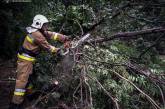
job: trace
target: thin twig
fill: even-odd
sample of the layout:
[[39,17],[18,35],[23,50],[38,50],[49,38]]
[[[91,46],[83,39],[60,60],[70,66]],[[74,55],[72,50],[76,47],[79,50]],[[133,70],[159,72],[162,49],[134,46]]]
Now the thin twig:
[[[81,82],[78,85],[76,88],[73,94],[73,102],[76,109],[78,109],[77,105],[76,105],[74,98],[76,98],[77,99],[77,97],[75,97],[76,92],[77,92],[81,85]],[[80,80],[81,81],[81,80]]]
[[154,82],[156,86],[157,86],[160,91],[163,103],[163,104],[165,108],[165,100],[163,92],[159,85],[158,85]]
[[154,43],[150,46],[138,56],[140,58],[148,51],[153,47],[156,46],[160,41],[161,43],[161,38],[165,36],[165,34],[162,34],[161,36],[156,39]]
[[103,86],[95,77],[91,77],[90,75],[87,75],[88,77],[97,82],[97,83],[103,90],[111,99],[115,104],[116,108],[117,109],[119,109],[119,105],[116,98],[113,98],[112,96]]
[[[84,81],[87,86],[89,90],[89,94],[90,100],[89,98],[90,102],[90,107],[93,107],[93,101],[91,92],[91,88],[88,82],[87,83],[86,74],[84,79],[86,79]],[[85,70],[87,70],[87,67],[85,63]]]
[[31,107],[33,108],[42,100],[47,97],[51,95],[52,93],[56,88],[57,87],[53,88],[50,92],[43,96],[41,94],[39,97],[36,101]]
[[74,21],[77,23],[80,28],[81,32],[81,36],[83,36],[84,32],[82,27],[80,23],[79,24],[78,20],[75,19]]
[[125,80],[135,87],[137,90],[145,96],[146,96],[146,97],[151,103],[154,107],[156,109],[161,109],[155,101],[148,95],[135,85],[134,83],[122,76],[118,73],[112,70],[109,70],[112,72],[124,80]]
[[82,84],[82,79],[80,79],[80,84],[81,82],[80,89],[80,95],[81,107],[82,109],[83,103],[83,97]]

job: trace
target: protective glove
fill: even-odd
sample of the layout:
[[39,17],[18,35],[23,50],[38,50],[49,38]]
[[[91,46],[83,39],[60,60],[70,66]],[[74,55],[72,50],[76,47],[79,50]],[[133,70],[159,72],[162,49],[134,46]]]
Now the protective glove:
[[61,48],[57,48],[51,45],[50,44],[49,48],[50,46],[49,51],[54,54],[58,52],[60,49]]
[[63,46],[64,46],[65,50],[66,49],[71,47],[71,41],[66,41]]
[[63,35],[60,40],[64,43],[68,41],[71,41],[72,39],[72,37],[71,36],[67,36]]

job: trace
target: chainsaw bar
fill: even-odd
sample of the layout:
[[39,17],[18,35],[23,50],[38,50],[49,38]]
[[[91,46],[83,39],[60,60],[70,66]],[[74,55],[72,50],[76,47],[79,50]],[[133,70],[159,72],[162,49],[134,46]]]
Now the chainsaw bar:
[[66,49],[66,52],[62,53],[63,57],[64,56],[69,53],[69,50],[70,48],[73,49],[81,45],[90,35],[90,33],[87,34],[82,37],[82,38],[77,41],[73,42],[71,47]]
[[74,43],[73,43],[71,48],[75,48],[83,43],[90,35],[89,33],[84,36],[79,40]]

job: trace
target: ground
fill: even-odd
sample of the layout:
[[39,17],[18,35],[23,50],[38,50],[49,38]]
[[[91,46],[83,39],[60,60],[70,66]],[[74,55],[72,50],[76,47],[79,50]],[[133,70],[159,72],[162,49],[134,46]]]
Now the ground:
[[13,60],[3,61],[5,60],[0,60],[0,109],[7,109],[9,105],[12,95],[14,88],[15,81],[11,80],[14,79],[16,74],[15,70],[16,68],[15,61]]
[[[10,102],[13,94],[15,84],[16,70],[16,61],[14,60],[4,60],[0,59],[0,109],[8,109],[9,105]],[[53,108],[58,109],[56,108],[61,109],[72,109],[68,107],[64,102],[60,101],[59,100],[59,105],[55,106],[57,107],[51,108],[49,109],[55,109]],[[29,107],[30,103],[29,101],[25,100],[27,102],[23,104],[26,105],[23,107],[27,107],[25,108],[27,109],[31,109],[33,108],[27,108],[28,107]],[[37,108],[35,107],[35,109],[39,109]]]

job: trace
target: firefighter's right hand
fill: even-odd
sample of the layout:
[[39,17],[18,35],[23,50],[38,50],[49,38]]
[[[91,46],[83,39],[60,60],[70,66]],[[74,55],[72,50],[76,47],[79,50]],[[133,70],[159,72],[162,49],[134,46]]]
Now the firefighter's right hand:
[[64,46],[65,50],[66,49],[71,47],[71,41],[66,41],[63,46]]

